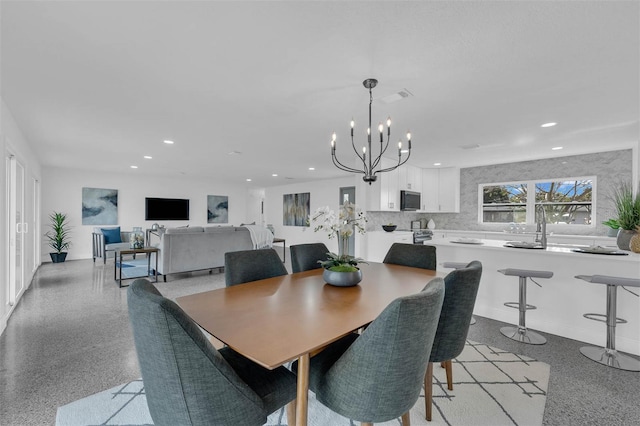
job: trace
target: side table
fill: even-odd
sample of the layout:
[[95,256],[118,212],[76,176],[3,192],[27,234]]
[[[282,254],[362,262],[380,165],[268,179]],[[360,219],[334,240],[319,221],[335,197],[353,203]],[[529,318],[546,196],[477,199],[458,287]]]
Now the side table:
[[[146,247],[142,248],[138,248],[124,249],[116,250],[114,266],[114,280],[117,281],[120,288],[122,287],[122,263],[124,255],[130,255],[143,254],[147,254],[147,260],[148,264],[147,269],[147,276],[149,276],[149,272],[151,259],[151,253],[155,253],[155,267],[154,272],[155,282],[158,282],[158,255],[159,249],[156,247]],[[118,268],[119,270],[119,276],[118,273]]]
[[286,263],[286,243],[285,239],[281,238],[276,238],[274,237],[273,241],[274,245],[276,243],[282,243],[283,245],[283,263]]

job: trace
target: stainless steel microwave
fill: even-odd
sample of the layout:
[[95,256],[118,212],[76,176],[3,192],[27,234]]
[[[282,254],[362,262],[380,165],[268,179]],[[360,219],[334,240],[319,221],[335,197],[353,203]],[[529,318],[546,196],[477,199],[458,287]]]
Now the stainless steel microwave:
[[420,209],[421,203],[421,195],[419,192],[415,192],[402,190],[400,193],[400,211],[415,211]]

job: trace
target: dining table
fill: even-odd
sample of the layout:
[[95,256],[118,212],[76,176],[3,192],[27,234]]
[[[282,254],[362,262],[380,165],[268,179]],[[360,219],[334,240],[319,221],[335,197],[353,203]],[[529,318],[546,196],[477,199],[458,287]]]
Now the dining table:
[[280,276],[176,298],[177,304],[205,331],[243,356],[268,369],[273,369],[298,359],[296,414],[296,426],[306,426],[307,422],[310,357],[334,341],[369,324],[396,298],[420,292],[434,277],[445,277],[445,273],[432,270],[382,263],[359,264],[364,279],[357,285],[350,287],[338,287],[326,283],[322,276],[323,270],[317,269]]

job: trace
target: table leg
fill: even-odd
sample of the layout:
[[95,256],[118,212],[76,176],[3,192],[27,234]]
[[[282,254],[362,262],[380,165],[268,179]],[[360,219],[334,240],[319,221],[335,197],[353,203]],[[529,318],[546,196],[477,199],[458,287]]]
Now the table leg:
[[308,402],[308,390],[309,366],[310,358],[309,354],[303,354],[298,359],[297,386],[296,417],[295,426],[306,426],[308,413],[307,414]]
[[[120,289],[122,286],[122,261],[123,257],[122,252],[119,252],[119,265],[120,263],[119,278],[118,283]],[[114,259],[114,263],[116,260],[117,259]]]
[[156,250],[155,255],[155,268],[154,272],[155,276],[155,281],[157,284],[158,280],[158,253]]

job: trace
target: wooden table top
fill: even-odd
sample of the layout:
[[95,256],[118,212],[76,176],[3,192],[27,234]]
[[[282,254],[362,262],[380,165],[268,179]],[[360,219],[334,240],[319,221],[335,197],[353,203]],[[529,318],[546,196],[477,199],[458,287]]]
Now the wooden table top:
[[275,368],[304,354],[312,353],[343,336],[373,321],[389,303],[398,297],[419,292],[435,277],[445,277],[445,273],[390,264],[371,263],[359,265],[363,272],[363,279],[358,286],[344,288],[327,285],[322,277],[322,268],[253,282],[177,298],[178,305],[197,323],[210,334],[253,361],[269,369]]

